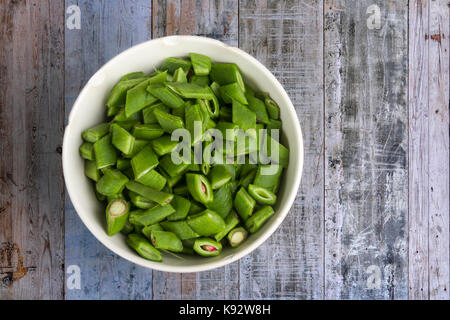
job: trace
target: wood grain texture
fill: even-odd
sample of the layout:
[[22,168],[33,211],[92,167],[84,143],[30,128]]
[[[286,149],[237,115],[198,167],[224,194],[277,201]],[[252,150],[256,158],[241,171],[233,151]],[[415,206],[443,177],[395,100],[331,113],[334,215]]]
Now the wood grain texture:
[[303,133],[305,155],[302,181],[295,202],[288,215],[279,228],[266,243],[240,261],[240,299],[323,299],[323,141],[323,44],[322,30],[323,26],[322,1],[262,1],[240,1],[239,10],[239,46],[262,62],[277,78],[285,88],[296,109]]
[[410,167],[409,174],[409,299],[449,299],[449,155],[449,91],[449,10],[447,1],[419,1],[410,3],[409,12],[410,27],[409,32],[410,45],[409,54],[409,135],[410,139],[409,150]]
[[[407,152],[408,148],[407,77],[407,59],[407,1],[341,1],[325,0],[325,45],[324,49],[325,71],[325,292],[326,299],[404,299],[408,297],[408,165]],[[380,9],[380,24],[378,28],[367,21],[377,8],[367,9],[374,4]]]
[[[142,0],[121,0],[111,1],[67,0],[64,6],[77,5],[81,11],[81,29],[66,30],[65,37],[65,77],[66,119],[75,99],[90,77],[107,61],[122,51],[140,42],[151,39],[151,2]],[[81,273],[81,289],[66,289],[66,299],[152,299],[152,271],[135,265],[114,254],[95,239],[80,220],[67,195],[66,200],[66,269],[71,265],[79,266]]]
[[429,27],[430,37],[428,41],[429,51],[429,123],[429,152],[432,156],[429,161],[429,187],[428,194],[430,207],[429,212],[429,289],[430,299],[437,299],[450,300],[450,271],[449,267],[450,259],[450,232],[449,228],[450,218],[450,208],[449,204],[450,192],[449,113],[449,48],[450,34],[449,30],[450,18],[450,2],[442,0],[436,0],[430,2],[430,10]]
[[428,220],[429,210],[428,193],[428,173],[429,153],[422,151],[428,149],[428,78],[428,49],[426,36],[429,32],[428,27],[429,5],[428,1],[412,2],[409,7],[409,19],[410,23],[409,32],[409,152],[410,165],[409,170],[409,291],[409,299],[428,299],[429,295],[428,276]]
[[[231,45],[237,46],[238,30],[238,1],[229,0],[209,1],[180,0],[176,1],[155,1],[153,3],[153,38],[171,35],[178,35],[192,34],[214,38]],[[153,287],[154,299],[239,299],[239,293],[239,262],[216,270],[189,274],[177,274],[153,271]]]
[[64,67],[63,48],[64,44],[63,15],[63,6],[59,3],[36,1],[0,1],[0,185],[0,300],[11,299],[59,299],[63,298],[64,258],[64,221],[62,211],[64,203],[62,170],[61,165],[61,148],[63,128],[63,71]]

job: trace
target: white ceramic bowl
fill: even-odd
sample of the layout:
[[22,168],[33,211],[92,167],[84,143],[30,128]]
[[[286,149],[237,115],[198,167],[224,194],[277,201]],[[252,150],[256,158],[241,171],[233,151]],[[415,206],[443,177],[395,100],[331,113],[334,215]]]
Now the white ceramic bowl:
[[[125,259],[142,266],[168,272],[197,272],[220,267],[235,261],[250,253],[264,242],[277,228],[286,216],[295,198],[299,186],[303,164],[303,146],[301,128],[294,108],[286,92],[270,71],[254,58],[240,49],[228,46],[219,41],[203,37],[187,36],[172,36],[144,42],[125,51],[113,58],[94,74],[83,89],[74,103],[64,135],[63,148],[63,168],[66,186],[72,202],[80,218],[93,235],[108,248]],[[121,233],[109,238],[105,231],[105,218],[103,206],[98,202],[94,194],[93,184],[84,175],[84,163],[78,152],[79,147],[82,142],[81,135],[82,131],[105,120],[105,103],[112,86],[125,74],[135,71],[149,72],[161,65],[165,58],[172,56],[188,56],[188,52],[198,52],[211,57],[213,61],[236,63],[240,68],[246,81],[256,89],[267,92],[279,104],[283,126],[282,141],[290,150],[290,162],[282,180],[274,216],[256,233],[252,235],[238,248],[225,248],[219,256],[210,258],[195,256],[186,256],[184,260],[165,254],[161,263],[149,261],[142,258],[126,245],[125,237]]]

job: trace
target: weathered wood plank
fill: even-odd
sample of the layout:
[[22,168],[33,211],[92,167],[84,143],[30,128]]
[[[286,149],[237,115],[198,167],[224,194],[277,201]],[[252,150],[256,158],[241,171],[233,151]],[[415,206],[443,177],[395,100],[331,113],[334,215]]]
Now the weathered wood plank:
[[161,37],[171,35],[195,35],[208,37],[220,40],[228,44],[237,45],[238,33],[238,3],[234,0],[219,0],[215,1],[201,0],[153,0],[153,37]]
[[324,61],[325,67],[325,234],[325,299],[404,299],[408,297],[408,249],[407,233],[408,205],[407,127],[408,123],[407,104],[407,1],[340,1],[326,0],[324,9],[325,19]]
[[411,2],[409,9],[410,28],[409,35],[410,43],[409,58],[409,93],[410,107],[409,111],[410,135],[409,155],[410,161],[409,186],[409,209],[410,213],[409,234],[409,298],[414,299],[449,299],[449,171],[449,93],[449,51],[449,10],[447,1]]
[[323,298],[323,88],[323,40],[322,36],[323,18],[322,1],[262,1],[240,1],[239,14],[239,47],[253,55],[271,70],[280,81],[289,95],[296,109],[303,131],[305,154],[302,182],[292,209],[278,230],[265,244],[240,261],[240,299],[266,299]]
[[450,271],[449,267],[450,259],[450,236],[449,224],[450,218],[449,214],[450,184],[449,123],[449,50],[450,32],[449,28],[450,14],[449,1],[438,0],[430,2],[430,16],[429,27],[430,37],[428,41],[429,51],[429,134],[429,154],[432,155],[429,162],[429,220],[429,265],[430,279],[429,285],[430,299],[439,299],[448,300],[450,296]]
[[[238,18],[238,2],[231,0],[209,1],[196,1],[192,0],[184,1],[153,1],[153,38],[177,34],[181,35],[192,34],[214,38],[223,41],[228,44],[237,46],[238,30],[237,26]],[[238,299],[238,272],[239,264],[237,263],[212,271],[188,274],[173,274],[161,272],[154,272],[153,276],[154,294],[154,299],[232,299]]]
[[63,4],[36,0],[34,1],[0,1],[0,185],[0,300],[9,299],[61,299],[64,294],[63,284],[64,274],[64,221],[62,213],[64,204],[63,183],[61,161],[61,148],[64,116],[63,103],[64,51]]
[[428,189],[428,168],[429,158],[428,145],[429,141],[428,136],[428,45],[427,37],[428,33],[429,1],[411,1],[409,8],[409,299],[429,299],[429,285],[428,280],[429,276],[428,263],[428,218],[429,214]]
[[[111,1],[66,0],[65,6],[77,5],[81,12],[81,30],[66,28],[65,70],[66,74],[65,82],[66,114],[67,118],[74,101],[82,88],[89,79],[104,63],[117,54],[137,43],[151,39],[151,3],[145,0],[125,1],[127,0]],[[66,268],[72,265],[79,266],[81,274],[81,289],[66,289],[66,299],[152,299],[152,271],[135,265],[115,255],[95,239],[85,227],[74,210],[69,198],[66,196]],[[71,14],[66,12],[66,19]]]

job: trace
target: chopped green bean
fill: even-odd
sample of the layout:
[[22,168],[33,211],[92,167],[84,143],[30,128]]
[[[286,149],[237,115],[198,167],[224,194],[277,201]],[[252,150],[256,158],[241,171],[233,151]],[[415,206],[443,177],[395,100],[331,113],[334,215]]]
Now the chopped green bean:
[[93,144],[88,142],[85,142],[80,146],[79,151],[81,157],[87,160],[95,160],[95,156],[94,151]]
[[132,248],[141,256],[146,259],[159,262],[162,261],[162,257],[161,253],[150,244],[145,238],[138,234],[133,233],[128,235],[127,244]]
[[250,217],[245,221],[245,226],[246,228],[250,233],[254,233],[259,230],[264,223],[274,214],[274,212],[273,208],[269,206],[266,206],[256,212]]

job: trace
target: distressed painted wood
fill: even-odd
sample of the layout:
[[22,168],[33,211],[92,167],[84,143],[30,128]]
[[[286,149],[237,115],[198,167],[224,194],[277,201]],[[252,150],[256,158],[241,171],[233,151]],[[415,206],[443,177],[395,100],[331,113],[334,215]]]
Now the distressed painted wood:
[[[190,1],[153,1],[153,38],[170,35],[183,34],[192,34],[214,38],[236,47],[238,43],[238,3],[233,0],[207,1]],[[231,265],[216,270],[189,274],[177,274],[153,271],[154,299],[239,299],[239,263],[235,262]]]
[[[81,89],[92,75],[106,62],[120,52],[140,42],[151,39],[151,5],[150,1],[138,0],[133,1],[123,0],[109,1],[67,0],[64,6],[77,5],[81,11],[81,30],[65,28],[65,82],[66,114],[67,118],[74,101]],[[66,195],[66,255],[65,259],[66,269],[72,265],[79,266],[81,273],[81,289],[66,289],[66,299],[152,299],[152,271],[135,265],[115,255],[95,239],[81,221],[73,208],[70,199]]]
[[428,149],[428,71],[428,42],[426,38],[429,33],[428,27],[429,7],[428,1],[410,3],[409,12],[410,27],[409,32],[409,68],[410,72],[409,83],[409,159],[410,163],[409,174],[409,289],[409,299],[428,299],[429,295],[428,250],[428,215],[429,211],[428,184],[428,174],[429,152],[422,152]]
[[[407,1],[338,1],[326,0],[324,9],[325,39],[324,55],[325,75],[325,273],[325,299],[406,299],[408,295],[408,151],[407,60]],[[377,14],[379,8],[379,25]]]
[[447,1],[418,1],[410,3],[409,12],[410,27],[409,32],[410,45],[409,54],[409,157],[410,161],[409,178],[409,285],[409,299],[449,299],[449,170],[449,97],[448,93],[449,85],[449,10]]
[[303,131],[305,158],[301,185],[292,209],[280,227],[265,244],[240,261],[240,299],[319,299],[323,298],[323,150],[323,59],[322,55],[323,47],[322,29],[323,25],[322,1],[260,1],[240,1],[239,14],[239,47],[248,52],[268,67],[284,86],[296,109]]
[[430,209],[429,214],[429,268],[430,276],[429,289],[430,299],[450,299],[450,238],[449,233],[450,209],[449,205],[450,193],[449,114],[449,68],[450,14],[449,1],[435,0],[430,3],[429,31],[430,35],[428,42],[429,50],[429,128],[429,153],[431,157],[429,161],[429,188],[428,192]]
[[64,56],[63,5],[58,2],[46,1],[5,1],[0,1],[0,217],[0,300],[11,299],[63,299],[64,259],[64,220],[62,214],[64,199],[61,160],[61,148],[64,118],[63,99]]
[[[0,261],[0,299],[207,299],[449,299],[450,260],[449,215],[449,6],[447,0],[398,1],[367,0],[359,1],[329,0],[274,1],[270,0],[120,0],[12,1],[0,1]],[[109,251],[90,234],[76,214],[67,195],[65,199],[60,156],[64,122],[77,95],[93,73],[109,59],[132,45],[149,39],[173,34],[193,34],[211,37],[242,48],[264,63],[281,82],[293,101],[303,130],[305,161],[301,186],[291,212],[276,233],[252,254],[231,265],[213,271],[184,275],[152,271],[132,264]],[[65,9],[76,4],[81,10],[81,30],[71,30],[64,26]],[[81,289],[64,288],[65,272],[70,266],[79,266],[81,274]],[[376,18],[377,6],[380,10],[379,26]]]

